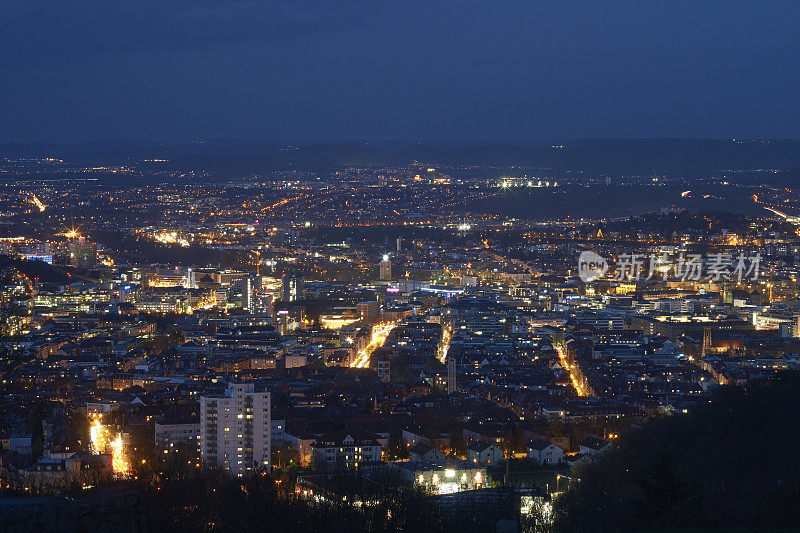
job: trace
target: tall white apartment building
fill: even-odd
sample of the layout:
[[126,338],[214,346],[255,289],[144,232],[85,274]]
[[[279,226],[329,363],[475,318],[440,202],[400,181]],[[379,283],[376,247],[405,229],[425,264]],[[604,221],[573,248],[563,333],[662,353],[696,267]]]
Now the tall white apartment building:
[[257,470],[269,470],[271,453],[270,438],[271,427],[270,392],[255,392],[253,383],[229,383],[225,395],[209,396],[201,396],[201,456],[205,464],[216,464],[236,475],[241,476]]

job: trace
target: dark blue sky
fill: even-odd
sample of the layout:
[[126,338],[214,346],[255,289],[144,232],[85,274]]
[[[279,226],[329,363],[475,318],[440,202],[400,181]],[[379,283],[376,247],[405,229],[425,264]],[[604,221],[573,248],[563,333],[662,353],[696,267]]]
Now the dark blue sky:
[[74,141],[128,139],[191,139],[217,137],[322,140],[354,138],[393,139],[566,139],[588,137],[685,137],[800,138],[800,3],[796,0],[423,0],[3,0],[0,24],[0,141]]

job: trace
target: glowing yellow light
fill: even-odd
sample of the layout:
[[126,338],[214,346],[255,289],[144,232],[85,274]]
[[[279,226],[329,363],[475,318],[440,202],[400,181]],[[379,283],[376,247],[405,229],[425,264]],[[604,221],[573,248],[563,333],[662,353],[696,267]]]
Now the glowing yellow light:
[[358,352],[356,359],[351,365],[351,367],[360,368],[364,368],[368,366],[371,354],[376,348],[380,347],[395,325],[395,321],[390,323],[378,325],[373,328],[370,342],[366,348]]
[[111,433],[108,427],[103,425],[98,417],[93,417],[91,421],[90,432],[91,446],[93,451],[98,454],[103,453],[110,453],[112,456],[112,467],[115,474],[124,475],[129,475],[129,463],[124,453],[122,435],[118,433],[113,439]]
[[587,394],[584,388],[578,380],[575,371],[574,373],[575,366],[568,363],[566,357],[566,353],[563,347],[558,346],[556,349],[558,353],[561,364],[568,372],[573,386],[577,392],[578,396],[586,396]]
[[38,208],[40,212],[44,212],[46,208],[46,206],[42,203],[40,199],[34,195],[32,195],[31,198],[32,203]]

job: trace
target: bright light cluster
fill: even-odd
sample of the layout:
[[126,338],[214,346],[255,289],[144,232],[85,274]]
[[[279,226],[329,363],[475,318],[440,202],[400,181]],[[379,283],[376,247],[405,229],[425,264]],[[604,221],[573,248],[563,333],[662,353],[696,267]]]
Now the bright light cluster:
[[151,236],[156,241],[165,244],[177,244],[183,247],[188,247],[190,244],[188,240],[184,238],[179,236],[177,232],[173,231],[171,232],[165,231],[155,233]]
[[112,464],[114,473],[123,476],[129,474],[129,462],[124,452],[122,436],[119,432],[114,437],[110,429],[106,426],[102,424],[100,418],[94,417],[91,420],[90,430],[91,446],[93,451],[98,454],[103,453],[110,453],[112,456]]
[[357,368],[364,368],[368,366],[371,354],[377,348],[381,346],[388,335],[395,326],[396,322],[389,322],[391,323],[377,325],[373,327],[371,340],[367,347],[359,352],[357,358],[352,364],[351,366]]

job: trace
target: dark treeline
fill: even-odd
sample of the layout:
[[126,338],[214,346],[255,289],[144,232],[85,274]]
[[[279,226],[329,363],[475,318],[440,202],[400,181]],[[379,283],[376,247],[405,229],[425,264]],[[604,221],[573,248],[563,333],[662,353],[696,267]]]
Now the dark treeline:
[[499,520],[515,518],[513,509],[519,504],[510,492],[500,491],[490,506],[464,508],[459,511],[457,506],[447,505],[412,488],[401,490],[387,488],[383,493],[371,492],[362,494],[351,492],[345,501],[328,496],[324,501],[297,497],[291,488],[275,483],[274,477],[265,475],[235,478],[220,470],[200,469],[178,475],[174,474],[140,492],[148,531],[227,531],[336,532],[397,532],[401,531],[450,532],[475,532],[494,531]]
[[795,452],[800,436],[797,411],[800,406],[800,373],[792,372],[746,387],[723,387],[710,403],[696,406],[687,414],[657,420],[634,432],[604,459],[584,468],[569,490],[554,502],[553,531],[610,531],[686,529],[792,529],[800,526],[800,456]]
[[10,275],[13,270],[25,275],[32,280],[36,280],[43,283],[51,283],[62,284],[85,279],[77,269],[67,267],[63,268],[55,267],[42,261],[32,261],[8,256],[0,253],[0,283],[5,284],[10,283]]

